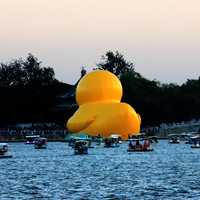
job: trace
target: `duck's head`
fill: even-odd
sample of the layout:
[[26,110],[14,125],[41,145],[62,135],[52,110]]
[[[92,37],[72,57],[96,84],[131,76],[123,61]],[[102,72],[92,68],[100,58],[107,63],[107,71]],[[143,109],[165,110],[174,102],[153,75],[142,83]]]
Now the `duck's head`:
[[96,70],[89,73],[82,78],[79,83],[76,89],[76,100],[79,106],[87,103],[104,102],[120,102],[122,97],[122,86],[120,80],[112,73],[108,71],[102,70]]

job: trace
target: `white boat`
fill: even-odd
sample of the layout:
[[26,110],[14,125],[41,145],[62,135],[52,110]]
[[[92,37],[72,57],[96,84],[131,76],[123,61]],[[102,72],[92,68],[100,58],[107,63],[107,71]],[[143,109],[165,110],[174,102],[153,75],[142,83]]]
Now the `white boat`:
[[73,136],[71,137],[70,137],[68,141],[68,145],[73,148],[75,147],[76,140],[77,141],[83,141],[87,142],[88,149],[89,148],[94,148],[94,146],[92,146],[92,139],[87,136],[82,137],[80,136]]
[[0,158],[11,158],[12,156],[13,155],[8,155],[8,144],[6,143],[0,143]]
[[200,144],[194,144],[190,146],[192,147],[190,148],[200,148]]
[[104,141],[104,147],[107,148],[112,148],[119,147],[122,142],[121,143],[120,135],[114,134],[112,134],[109,138],[105,138]]
[[26,140],[25,144],[34,144],[35,143],[35,139],[40,137],[40,135],[28,135],[30,136],[26,136]]
[[170,145],[171,144],[179,144],[180,142],[180,135],[174,134],[169,134],[171,135],[168,135]]
[[191,148],[200,148],[200,136],[198,135],[196,136],[191,137],[191,139],[192,143]]

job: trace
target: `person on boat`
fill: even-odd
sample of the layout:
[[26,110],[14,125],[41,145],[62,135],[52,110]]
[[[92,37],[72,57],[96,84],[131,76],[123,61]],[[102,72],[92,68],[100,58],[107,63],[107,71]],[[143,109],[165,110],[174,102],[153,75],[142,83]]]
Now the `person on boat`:
[[146,149],[150,147],[150,141],[148,140],[144,140],[143,149]]
[[142,149],[142,144],[140,144],[139,140],[136,140],[135,149]]
[[134,148],[133,142],[131,140],[129,143],[129,147],[130,149]]

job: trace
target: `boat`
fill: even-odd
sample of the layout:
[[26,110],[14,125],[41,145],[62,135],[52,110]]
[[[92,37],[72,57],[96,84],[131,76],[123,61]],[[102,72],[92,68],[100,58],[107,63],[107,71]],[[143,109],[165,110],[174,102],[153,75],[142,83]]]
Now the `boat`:
[[188,132],[186,136],[188,137],[185,137],[185,144],[194,144],[194,142],[199,136],[200,138],[200,134],[197,132],[189,132],[189,134]]
[[180,142],[180,137],[179,139],[180,136],[176,134],[172,134],[168,135],[170,145],[171,144],[179,144]]
[[109,138],[105,138],[104,141],[104,147],[107,148],[112,148],[119,147],[121,143],[120,136],[116,134],[112,134]]
[[131,152],[146,152],[153,151],[153,148],[151,147],[151,143],[149,139],[143,139],[137,138],[139,139],[129,139],[129,143],[128,150],[126,151]]
[[36,138],[34,142],[34,145],[35,149],[46,149],[47,145],[47,138],[38,137],[40,138]]
[[94,148],[94,146],[92,146],[92,139],[88,137],[79,137],[75,136],[77,137],[71,137],[68,142],[68,145],[73,148],[75,147],[76,140],[77,141],[85,141],[87,144],[88,148]]
[[195,144],[197,145],[192,145],[191,148],[200,148],[200,144]]
[[200,136],[198,135],[196,136],[191,137],[191,139],[192,143],[191,148],[200,148]]
[[103,140],[103,138],[99,135],[97,136],[93,136],[92,138],[92,142],[93,142],[97,145],[95,146],[100,146],[102,144]]
[[67,140],[68,142],[68,146],[69,146],[73,148],[74,148],[75,142],[77,141],[81,141],[79,140],[83,141],[83,140],[87,142],[88,144],[88,148],[94,148],[94,146],[92,146],[92,138],[87,135],[88,134],[82,133],[77,133],[73,134],[68,134]]
[[40,137],[40,135],[28,135],[30,136],[26,136],[26,140],[25,144],[34,144],[35,143],[35,139]]
[[0,143],[0,158],[12,158],[12,155],[8,155],[8,144],[6,143]]
[[75,142],[74,149],[74,154],[77,155],[88,154],[88,145],[87,141],[83,140],[78,140]]

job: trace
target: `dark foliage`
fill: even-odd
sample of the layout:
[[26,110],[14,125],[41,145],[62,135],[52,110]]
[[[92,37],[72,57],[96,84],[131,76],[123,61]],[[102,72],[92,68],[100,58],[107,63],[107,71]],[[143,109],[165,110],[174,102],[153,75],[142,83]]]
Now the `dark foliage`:
[[1,127],[14,124],[18,122],[55,122],[64,123],[66,113],[60,112],[57,111],[56,107],[58,103],[58,96],[68,91],[71,87],[69,84],[62,83],[55,79],[54,74],[53,68],[47,67],[42,67],[42,63],[35,57],[33,55],[29,54],[25,60],[19,59],[20,60],[15,60],[9,63],[0,65],[0,125]]
[[31,54],[30,53],[26,59],[27,60],[18,59],[20,60],[15,60],[7,64],[0,64],[0,87],[3,88],[11,88],[20,86],[29,86],[33,87],[40,86],[46,86],[50,85],[56,81],[55,77],[54,76],[54,72],[53,68],[47,67],[41,67],[41,62],[37,61],[39,60]]
[[[114,53],[109,51],[103,58],[103,63],[98,64],[99,68],[113,72],[118,75],[122,83],[123,89],[123,97],[122,101],[126,102],[133,106],[137,112],[141,114],[143,125],[155,125],[159,124],[163,122],[174,122],[185,121],[190,120],[194,118],[200,118],[200,78],[197,80],[187,80],[187,82],[182,85],[170,84],[161,84],[160,82],[153,80],[149,80],[145,78],[134,70],[133,64],[129,65],[130,62],[125,61],[124,57],[118,52]],[[112,66],[117,66],[113,68]]]
[[[6,64],[4,63],[0,64],[0,127],[14,124],[18,122],[56,122],[64,125],[66,120],[75,112],[76,107],[69,105],[74,105],[75,101],[74,95],[75,89],[70,85],[60,82],[55,78],[53,68],[47,67],[43,67],[41,62],[37,58],[30,54],[25,60],[22,59],[14,60]],[[157,81],[147,79],[135,71],[133,63],[126,61],[123,56],[118,52],[113,52],[109,51],[102,57],[102,61],[97,65],[99,69],[108,70],[116,74],[121,80],[123,87],[123,97],[122,101],[126,102],[133,106],[137,112],[141,115],[142,119],[143,125],[156,125],[165,122],[173,122],[187,120],[200,117],[200,78],[196,80],[187,80],[183,85],[169,84],[162,84]],[[62,100],[58,99],[65,94],[70,94]],[[70,91],[74,91],[72,96]],[[60,107],[59,105],[65,105]]]
[[108,70],[109,71],[113,73],[118,76],[126,72],[133,71],[134,71],[134,67],[133,63],[129,62],[127,62],[124,58],[124,56],[117,51],[116,52],[108,51],[103,57],[102,55],[102,60],[101,62],[97,64],[98,69]]

